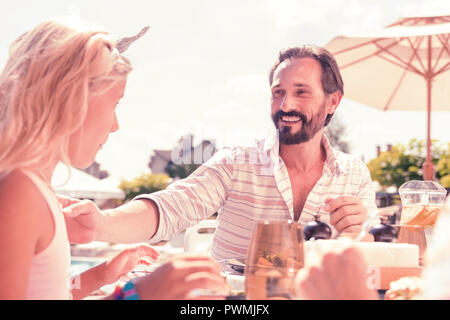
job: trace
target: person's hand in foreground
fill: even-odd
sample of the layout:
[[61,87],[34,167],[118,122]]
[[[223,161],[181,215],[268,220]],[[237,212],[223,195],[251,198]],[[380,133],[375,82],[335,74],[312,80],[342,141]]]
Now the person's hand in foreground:
[[103,264],[102,273],[102,278],[105,284],[110,284],[116,282],[120,277],[125,275],[132,271],[136,266],[141,265],[151,265],[151,261],[156,261],[159,257],[159,253],[155,249],[148,245],[139,245],[137,246],[128,248],[121,251]]
[[325,201],[326,206],[325,206],[324,210],[330,213],[330,224],[340,233],[356,233],[361,231],[363,222],[367,219],[367,210],[360,199],[356,197],[343,196],[333,199],[330,198]]
[[164,264],[149,275],[134,279],[133,281],[140,299],[151,300],[169,300],[198,299],[203,298],[196,295],[195,290],[206,290],[212,293],[217,294],[217,298],[225,296],[229,293],[229,287],[226,282],[225,278],[221,275],[221,270],[218,264],[208,256],[198,255],[184,255],[173,258]]
[[58,200],[63,209],[66,226],[70,243],[88,243],[97,239],[98,237],[98,230],[101,223],[102,214],[99,208],[91,200],[83,200],[57,195]]
[[358,249],[347,244],[342,244],[331,250],[320,252],[314,252],[312,256],[308,255],[307,265],[298,272],[295,281],[295,285],[297,292],[297,298],[305,300],[371,300],[378,299],[376,291],[369,288],[367,266],[361,253]]
[[105,262],[86,271],[72,278],[73,289],[72,290],[72,295],[74,300],[82,299],[88,296],[105,285],[111,284],[119,280],[120,277],[127,274],[140,264],[145,265],[151,265],[150,261],[156,261],[159,257],[159,253],[151,247],[147,245],[137,245],[123,250]]

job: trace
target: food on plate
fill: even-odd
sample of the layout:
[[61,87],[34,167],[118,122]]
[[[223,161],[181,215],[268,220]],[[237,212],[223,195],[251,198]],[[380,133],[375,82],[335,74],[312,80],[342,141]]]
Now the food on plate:
[[386,292],[385,297],[386,300],[407,300],[420,299],[423,287],[423,280],[419,277],[404,277],[390,283],[390,289]]
[[288,253],[282,254],[283,253],[277,254],[267,254],[265,251],[262,256],[258,257],[256,264],[258,266],[264,267],[287,268],[291,268],[298,269],[302,267],[303,263],[297,259],[293,258]]

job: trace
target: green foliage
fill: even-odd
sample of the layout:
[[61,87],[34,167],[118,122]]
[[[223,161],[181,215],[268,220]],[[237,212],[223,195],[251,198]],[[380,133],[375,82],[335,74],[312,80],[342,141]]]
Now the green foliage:
[[345,140],[346,133],[346,129],[339,117],[335,114],[328,126],[323,130],[328,138],[330,143],[332,147],[346,153],[350,153],[350,144]]
[[440,184],[444,186],[446,188],[450,188],[450,143],[447,144],[447,149],[442,152],[441,156],[436,165],[436,169],[437,175],[440,179]]
[[197,169],[200,165],[196,164],[183,164],[177,165],[172,162],[169,162],[169,163],[165,170],[170,177],[172,178],[176,178],[183,179],[187,177]]
[[169,182],[169,176],[165,174],[152,174],[146,173],[130,181],[122,180],[119,186],[125,193],[126,195],[124,202],[132,199],[138,195],[143,194],[147,194],[162,190],[163,190],[168,186]]
[[450,175],[446,175],[444,176],[440,179],[440,183],[443,187],[448,188],[450,188]]
[[[422,166],[425,160],[426,154],[426,144],[423,140],[412,139],[407,146],[400,144],[393,147],[391,151],[381,152],[377,158],[371,160],[368,164],[369,169],[371,173],[372,179],[379,182],[381,186],[395,186],[400,187],[404,182],[412,180],[422,180]],[[433,141],[432,148],[432,161],[436,169],[436,176],[442,186],[450,189],[450,143],[445,147],[438,145],[437,141]]]

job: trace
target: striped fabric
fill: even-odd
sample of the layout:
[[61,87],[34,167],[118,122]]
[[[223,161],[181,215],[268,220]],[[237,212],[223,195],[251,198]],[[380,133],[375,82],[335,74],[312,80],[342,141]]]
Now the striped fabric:
[[[254,224],[258,220],[293,220],[293,202],[291,186],[287,170],[278,152],[279,148],[278,135],[257,141],[254,146],[226,148],[222,149],[187,178],[173,183],[165,190],[147,195],[141,195],[135,199],[151,199],[157,204],[160,214],[158,231],[152,239],[152,243],[169,239],[175,234],[218,212],[217,227],[212,246],[212,256],[217,259],[235,258],[246,256]],[[306,223],[313,219],[312,215],[318,212],[322,214],[322,221],[329,223],[329,214],[323,211],[324,199],[345,196],[355,196],[361,199],[369,212],[375,208],[375,194],[369,172],[366,166],[361,160],[331,148],[327,138],[323,136],[322,140],[327,156],[322,175],[307,198],[299,222]]]

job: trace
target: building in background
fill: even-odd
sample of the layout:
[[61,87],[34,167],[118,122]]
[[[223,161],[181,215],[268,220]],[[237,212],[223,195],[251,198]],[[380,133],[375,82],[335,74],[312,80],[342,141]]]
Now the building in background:
[[187,135],[180,138],[176,146],[171,150],[154,150],[154,154],[150,157],[149,167],[153,174],[164,173],[175,179],[181,179],[186,177],[191,173],[199,166],[210,159],[217,150],[214,142],[209,140],[204,140],[200,143],[194,146],[194,135]]
[[81,170],[99,179],[104,179],[109,177],[109,175],[108,171],[104,170],[101,170],[100,166],[101,166],[98,162],[94,161],[94,163],[90,166],[88,168],[82,169]]
[[166,169],[168,165],[171,160],[171,155],[172,151],[170,150],[153,150],[153,154],[150,159],[149,165],[148,165],[151,170],[152,173],[158,174],[162,173],[166,173]]

